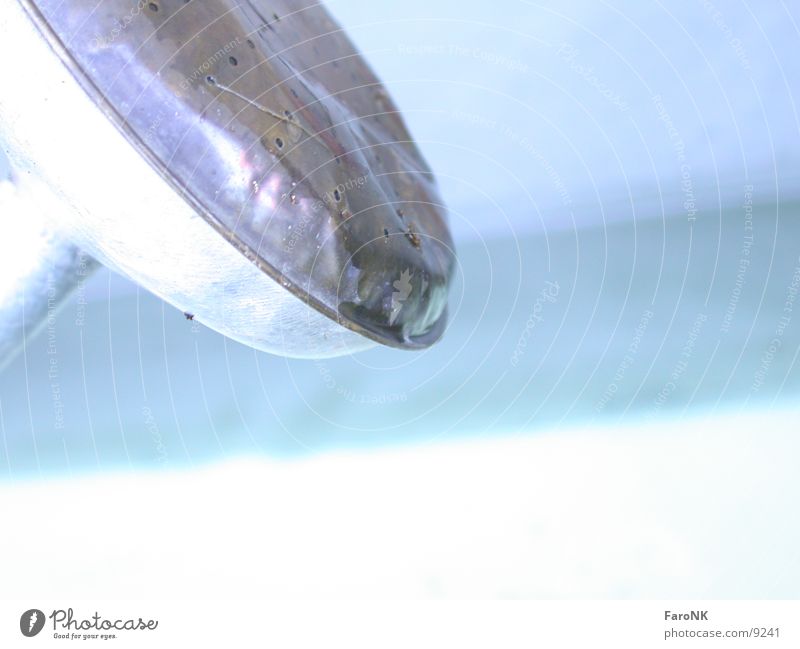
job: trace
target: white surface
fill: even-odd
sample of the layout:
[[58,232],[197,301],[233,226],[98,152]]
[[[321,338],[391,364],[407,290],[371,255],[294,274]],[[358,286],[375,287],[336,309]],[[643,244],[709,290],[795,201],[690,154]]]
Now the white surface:
[[800,514],[795,503],[800,483],[795,412],[685,420],[641,427],[576,429],[529,438],[450,443],[399,450],[327,454],[301,461],[237,460],[192,472],[122,474],[2,485],[0,489],[0,512],[13,526],[0,539],[3,564],[0,597],[43,599],[319,597],[439,597],[792,598],[800,596]]

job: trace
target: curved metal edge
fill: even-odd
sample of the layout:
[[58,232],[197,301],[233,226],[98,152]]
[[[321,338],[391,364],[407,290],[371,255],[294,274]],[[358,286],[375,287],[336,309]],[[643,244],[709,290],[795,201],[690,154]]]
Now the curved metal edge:
[[6,233],[11,229],[7,221],[14,222],[14,236],[0,237],[0,333],[0,371],[10,364],[26,345],[26,341],[40,333],[48,321],[64,304],[67,298],[101,265],[65,238],[38,210],[32,201],[16,183],[0,179],[0,225],[5,226]]
[[18,0],[36,28],[76,81],[98,107],[148,163],[190,206],[198,214],[236,249],[274,281],[279,282],[296,297],[327,317],[350,330],[385,346],[411,351],[425,349],[436,343],[443,335],[446,328],[448,312],[446,307],[436,324],[425,335],[402,341],[383,333],[379,327],[369,328],[342,316],[341,312],[332,309],[311,295],[301,287],[289,281],[275,268],[249,247],[241,242],[201,205],[198,199],[187,188],[180,186],[153,152],[130,127],[125,120],[78,65],[56,33],[51,29],[45,17],[31,0]]

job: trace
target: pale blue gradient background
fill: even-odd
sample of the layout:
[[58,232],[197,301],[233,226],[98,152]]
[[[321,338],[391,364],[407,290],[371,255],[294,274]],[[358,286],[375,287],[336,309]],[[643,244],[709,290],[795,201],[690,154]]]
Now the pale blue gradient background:
[[[800,313],[784,310],[800,263],[800,124],[796,103],[800,80],[798,12],[786,2],[719,4],[720,17],[710,3],[571,2],[567,3],[417,1],[367,4],[338,0],[330,5],[389,86],[441,182],[461,261],[452,295],[452,323],[443,343],[419,355],[380,349],[349,358],[319,362],[272,358],[221,338],[119,277],[103,270],[62,310],[52,331],[26,342],[26,353],[0,376],[0,495],[8,516],[26,516],[19,502],[46,503],[50,488],[77,500],[138,504],[143,497],[157,520],[126,528],[126,541],[91,525],[86,534],[117,541],[147,565],[138,576],[97,548],[74,559],[87,570],[109,570],[118,586],[43,569],[33,584],[71,594],[106,587],[145,593],[158,585],[178,594],[200,587],[176,558],[191,541],[190,557],[208,562],[208,587],[277,595],[687,597],[795,597],[800,595],[797,411]],[[233,542],[217,523],[248,536],[242,557],[229,571],[215,547]],[[753,186],[753,244],[746,271],[741,273],[747,186]],[[674,142],[682,140],[694,206],[689,206]],[[762,364],[783,316],[789,316],[778,353]],[[244,558],[262,551],[280,554],[284,568],[264,557],[249,567]],[[555,301],[536,304],[547,281],[559,283]],[[188,502],[197,511],[180,525],[169,516]],[[653,98],[659,96],[675,130],[672,140]],[[88,537],[77,531],[69,537],[77,548]],[[46,522],[28,521],[46,537]],[[7,552],[25,551],[9,538]],[[48,333],[58,352],[48,354]]]

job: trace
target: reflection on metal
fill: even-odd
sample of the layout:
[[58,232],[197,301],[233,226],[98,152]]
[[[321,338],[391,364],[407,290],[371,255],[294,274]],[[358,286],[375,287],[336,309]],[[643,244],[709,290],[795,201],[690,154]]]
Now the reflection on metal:
[[447,291],[454,264],[453,247],[435,181],[383,86],[324,8],[312,1],[161,0],[135,3],[124,0],[20,0],[0,8],[0,55],[25,59],[27,66],[11,66],[0,99],[0,135],[8,142],[13,166],[40,179],[39,206],[57,214],[58,223],[78,245],[211,327],[254,347],[288,355],[327,356],[358,350],[375,342],[405,348],[424,348],[439,339],[445,326]]
[[0,236],[0,369],[10,362],[31,337],[43,328],[54,327],[56,313],[66,297],[97,268],[97,263],[67,240],[61,232],[36,209],[31,209],[32,202],[24,199],[18,187],[4,179],[0,184],[0,225],[4,231],[14,236]]

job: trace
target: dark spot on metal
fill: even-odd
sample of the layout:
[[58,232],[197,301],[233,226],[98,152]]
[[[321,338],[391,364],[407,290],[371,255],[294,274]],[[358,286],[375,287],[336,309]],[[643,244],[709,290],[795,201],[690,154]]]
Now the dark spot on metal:
[[238,65],[238,61],[235,57],[231,56],[230,58],[229,56],[229,62],[232,66],[236,66]]
[[195,317],[194,314],[193,314],[187,312],[183,314],[188,321],[193,321]]
[[412,245],[417,249],[421,249],[421,240],[415,229],[413,222],[409,227],[406,233],[406,236]]
[[150,2],[148,5],[148,7],[151,11],[156,12],[160,11],[159,10],[159,6],[154,2]]

